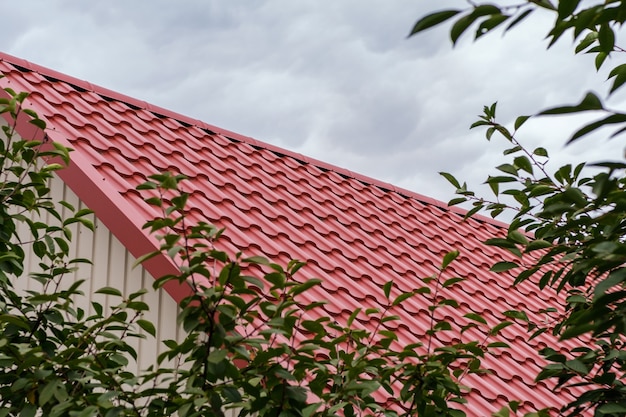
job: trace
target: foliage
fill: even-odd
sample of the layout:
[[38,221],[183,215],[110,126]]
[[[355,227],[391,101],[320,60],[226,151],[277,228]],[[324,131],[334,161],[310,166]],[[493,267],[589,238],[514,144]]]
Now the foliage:
[[[471,27],[476,26],[473,35],[476,40],[498,28],[503,28],[505,33],[516,27],[530,16],[537,13],[548,13],[553,15],[554,23],[547,33],[549,48],[566,34],[571,34],[575,44],[575,54],[582,53],[595,55],[595,66],[598,70],[616,53],[621,53],[625,50],[616,44],[616,30],[621,27],[626,20],[626,2],[622,0],[593,1],[569,0],[552,1],[548,0],[526,0],[513,4],[503,1],[492,3],[479,4],[468,2],[470,6],[464,10],[458,9],[438,11],[423,17],[416,22],[409,35],[409,37],[441,24],[451,19],[456,18],[450,30],[451,41],[456,44],[462,35],[469,31]],[[602,127],[618,126],[612,137],[626,132],[626,113],[608,109],[593,92],[588,92],[580,104],[573,106],[560,106],[543,112],[540,114],[564,114],[585,111],[597,111],[603,114],[602,118],[583,126],[575,132],[568,142],[574,141]],[[626,64],[619,64],[612,68],[607,79],[612,80],[609,95],[619,89],[626,81]]]
[[[402,292],[390,281],[384,285],[378,306],[363,306],[344,319],[327,315],[316,291],[320,279],[301,279],[298,273],[303,264],[294,260],[283,266],[262,257],[226,253],[218,248],[224,231],[205,223],[189,224],[186,207],[189,195],[181,190],[182,175],[158,174],[138,188],[147,193],[146,202],[160,208],[163,214],[145,225],[162,242],[159,250],[139,258],[138,263],[164,254],[176,261],[180,273],[155,280],[156,288],[173,283],[189,288],[189,296],[181,302],[179,321],[186,336],[181,340],[164,340],[166,348],[152,367],[134,373],[133,362],[136,358],[135,339],[155,336],[156,326],[142,315],[150,308],[142,299],[145,289],[128,295],[108,286],[95,291],[108,297],[108,308],[80,292],[83,280],[71,276],[88,259],[71,259],[72,224],[94,229],[87,210],[77,210],[68,203],[51,201],[48,182],[54,172],[70,163],[70,149],[46,140],[39,142],[20,138],[16,133],[17,121],[27,119],[45,133],[46,125],[35,113],[21,107],[27,95],[4,90],[11,98],[0,101],[0,112],[10,122],[2,128],[7,140],[0,141],[0,225],[0,416],[37,416],[223,416],[228,409],[239,410],[239,416],[296,416],[427,415],[462,417],[467,388],[461,382],[466,375],[485,372],[480,363],[487,353],[507,346],[489,339],[511,323],[507,321],[490,328],[479,314],[467,313],[468,324],[459,330],[453,323],[438,319],[440,310],[458,307],[457,301],[441,294],[464,280],[450,275],[449,267],[459,252],[449,252],[434,275],[423,279],[423,285],[409,292]],[[410,297],[420,297],[429,308],[423,319],[431,326],[422,339],[407,345],[400,343],[391,325],[401,319],[396,314]],[[25,245],[31,245],[40,268],[27,276]],[[484,340],[466,340],[467,329],[482,328]],[[437,340],[442,332],[454,332],[454,344],[444,345]],[[375,331],[365,331],[364,322],[376,323]]]
[[[0,416],[17,415],[28,417],[42,413],[47,416],[90,416],[103,409],[113,408],[113,402],[133,408],[135,395],[125,387],[136,384],[135,376],[125,369],[135,352],[125,340],[137,337],[136,324],[141,325],[141,312],[148,307],[137,299],[142,293],[131,294],[105,314],[102,305],[92,302],[93,313],[89,315],[75,304],[75,298],[82,296],[79,288],[82,280],[66,286],[67,277],[86,259],[72,259],[70,255],[71,225],[77,223],[89,228],[94,228],[88,217],[90,210],[76,210],[66,202],[54,203],[49,196],[48,182],[53,172],[68,164],[70,150],[57,143],[21,139],[15,132],[17,120],[24,117],[40,129],[45,129],[45,124],[35,113],[22,107],[26,94],[5,89],[11,98],[0,100],[0,113],[13,122],[1,126],[6,140],[0,142],[0,197],[2,201],[0,208],[0,361]],[[25,245],[30,245],[39,262],[39,269],[29,277],[25,275]],[[33,289],[25,293],[15,290],[16,280],[30,280]],[[118,290],[105,288],[100,292],[121,296]],[[20,232],[25,226],[28,233]],[[45,218],[55,219],[46,223]]]
[[497,271],[516,270],[517,282],[535,279],[540,289],[550,286],[567,293],[565,315],[555,315],[552,327],[533,326],[534,336],[549,330],[565,339],[589,335],[568,357],[549,347],[540,352],[551,363],[542,370],[537,379],[557,378],[556,388],[568,384],[587,387],[588,392],[567,406],[572,415],[579,415],[585,408],[596,405],[598,415],[625,415],[626,390],[623,381],[626,376],[626,353],[624,349],[626,293],[623,289],[626,278],[624,240],[626,189],[626,179],[623,174],[626,163],[599,163],[600,172],[591,176],[584,175],[583,164],[573,167],[567,164],[551,174],[545,169],[549,154],[543,147],[528,151],[516,138],[516,133],[497,123],[495,104],[484,109],[485,113],[473,126],[488,126],[487,135],[491,139],[493,128],[513,146],[504,152],[511,161],[498,166],[498,174],[487,179],[494,197],[491,201],[478,196],[450,174],[444,174],[462,197],[452,200],[452,205],[470,200],[474,207],[472,211],[485,210],[495,217],[507,210],[514,213],[506,238],[489,239],[484,243],[508,250],[519,258],[518,262],[499,262],[492,267]]
[[[506,161],[496,167],[497,173],[486,179],[492,193],[490,198],[479,196],[449,173],[441,173],[456,189],[457,196],[449,204],[471,203],[472,207],[468,216],[483,210],[495,218],[506,211],[513,219],[506,238],[489,240],[484,243],[509,250],[519,261],[494,264],[493,271],[515,271],[518,282],[532,280],[542,289],[550,286],[566,294],[564,312],[552,311],[552,326],[531,323],[532,337],[549,330],[563,339],[577,339],[580,345],[566,355],[549,346],[540,352],[550,363],[536,376],[538,380],[553,379],[557,388],[570,385],[584,387],[585,393],[564,407],[562,413],[574,417],[592,409],[595,416],[626,416],[626,350],[623,345],[626,338],[626,191],[625,165],[622,161],[596,163],[589,167],[565,165],[553,171],[547,170],[548,154],[545,148],[527,149],[519,139],[519,130],[530,116],[519,116],[510,128],[496,120],[496,104],[487,107],[472,128],[485,127],[488,141],[495,135],[503,137],[511,146],[504,153]],[[576,43],[574,53],[593,53],[598,70],[614,52],[624,52],[615,43],[615,31],[626,21],[626,3],[622,1],[585,2],[568,0],[555,1],[521,1],[517,5],[476,4],[471,2],[466,10],[451,10],[436,12],[422,18],[414,26],[411,35],[441,24],[449,19],[457,18],[449,31],[453,44],[473,25],[477,26],[474,35],[475,40],[505,23],[505,32],[518,25],[532,13],[550,13],[556,18],[548,33],[551,46],[566,33],[571,33]],[[569,142],[576,140],[604,126],[619,125],[613,136],[625,132],[626,114],[607,109],[595,93],[587,93],[579,104],[560,106],[538,112],[537,116],[556,115],[592,111],[605,113],[603,118],[583,126],[574,133]],[[626,80],[626,64],[619,64],[610,71],[609,77],[612,81],[609,94],[620,88]],[[505,409],[499,415],[508,415]]]
[[[207,224],[186,225],[185,205],[188,195],[181,190],[179,183],[185,177],[162,174],[154,176],[140,188],[159,192],[146,200],[162,209],[163,216],[145,225],[159,234],[162,244],[161,249],[138,261],[166,252],[179,262],[180,275],[163,277],[156,282],[159,287],[172,280],[189,283],[192,288],[191,295],[182,302],[181,321],[188,335],[183,342],[167,341],[169,349],[159,360],[171,359],[183,355],[189,363],[162,393],[156,407],[165,410],[178,410],[179,415],[206,415],[230,408],[241,409],[243,414],[295,416],[416,415],[464,416],[464,412],[450,405],[467,401],[462,397],[468,388],[461,385],[462,378],[469,373],[483,372],[480,361],[489,350],[504,347],[498,343],[489,344],[489,340],[460,342],[444,347],[436,342],[436,333],[452,331],[451,323],[434,319],[437,309],[459,307],[454,299],[442,297],[439,290],[463,281],[457,277],[443,279],[449,265],[459,254],[451,251],[444,259],[438,273],[423,280],[425,285],[411,292],[392,295],[396,290],[391,280],[383,287],[384,299],[380,307],[357,308],[343,324],[324,312],[324,302],[312,302],[310,293],[320,283],[319,279],[299,279],[296,273],[304,264],[293,260],[285,268],[262,257],[243,258],[241,253],[231,256],[215,248],[223,231]],[[423,341],[401,346],[389,325],[400,318],[393,312],[414,295],[431,301],[430,316],[423,318],[431,323]],[[466,316],[471,323],[460,330],[487,326],[486,320],[471,312]],[[375,332],[366,331],[358,322],[377,322]],[[505,326],[499,325],[484,332],[494,337]]]

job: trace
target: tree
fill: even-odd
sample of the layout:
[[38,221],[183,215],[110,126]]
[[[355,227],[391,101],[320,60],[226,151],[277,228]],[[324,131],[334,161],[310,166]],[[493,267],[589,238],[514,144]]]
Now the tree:
[[[563,339],[580,338],[580,346],[565,356],[548,346],[540,352],[550,363],[537,376],[537,380],[554,379],[556,388],[569,384],[583,385],[588,391],[562,409],[564,415],[575,416],[589,409],[599,416],[626,416],[626,348],[626,202],[626,165],[621,161],[592,164],[593,172],[582,164],[577,166],[565,165],[550,173],[546,168],[548,153],[544,148],[528,149],[524,148],[521,129],[530,116],[520,116],[509,127],[496,120],[496,104],[484,107],[483,113],[472,128],[485,127],[487,140],[499,135],[511,145],[504,153],[506,161],[496,167],[497,173],[485,180],[494,195],[488,198],[478,195],[449,173],[442,173],[455,188],[458,195],[449,204],[469,203],[472,207],[468,215],[484,210],[495,218],[507,211],[513,218],[506,239],[489,239],[486,243],[509,251],[519,258],[518,262],[496,263],[492,269],[497,271],[512,270],[517,271],[517,282],[538,278],[539,289],[551,286],[567,294],[565,310],[560,314],[553,312],[553,325],[548,327],[532,322],[529,327],[533,336],[549,330]],[[418,20],[411,31],[411,36],[454,19],[449,34],[453,43],[472,28],[475,40],[502,26],[505,32],[517,27],[532,13],[548,13],[554,16],[554,25],[547,30],[551,46],[565,34],[572,34],[575,41],[574,53],[584,52],[595,55],[595,66],[599,69],[609,57],[624,50],[615,44],[615,31],[626,21],[626,2],[615,0],[599,2],[528,0],[511,5],[498,2],[487,4],[469,2],[468,8],[434,12]],[[625,132],[626,114],[607,108],[596,94],[588,92],[578,104],[558,106],[537,112],[535,117],[592,111],[603,115],[599,120],[584,125],[573,134],[568,143],[606,126],[618,126],[613,136]],[[626,83],[626,64],[619,64],[610,71],[612,82],[609,95]],[[508,411],[502,410],[500,415],[508,415]]]
[[[455,343],[444,347],[433,343],[436,333],[451,331],[450,323],[435,320],[435,310],[456,305],[457,300],[442,297],[439,289],[452,287],[463,279],[448,276],[448,268],[459,252],[448,253],[432,276],[423,278],[424,285],[408,293],[399,292],[391,280],[382,289],[383,308],[359,308],[343,323],[319,310],[324,302],[309,304],[302,301],[302,295],[320,282],[298,276],[302,263],[294,260],[283,266],[261,257],[245,257],[220,250],[220,237],[226,232],[206,223],[188,224],[186,205],[189,195],[182,191],[185,177],[166,173],[153,175],[141,188],[147,202],[160,208],[162,214],[145,225],[160,237],[161,249],[140,258],[138,263],[165,252],[177,263],[179,274],[161,277],[154,283],[158,289],[171,280],[190,287],[190,295],[182,302],[179,320],[186,334],[183,340],[165,340],[166,350],[153,366],[137,374],[129,370],[129,364],[137,355],[131,340],[154,336],[155,326],[142,315],[150,308],[142,299],[143,290],[128,295],[108,286],[95,291],[113,299],[110,309],[91,299],[89,309],[82,308],[81,280],[67,285],[65,277],[89,259],[70,259],[71,224],[93,228],[89,210],[77,210],[66,202],[51,201],[48,181],[54,172],[71,163],[71,150],[45,139],[45,124],[35,113],[22,107],[27,94],[5,89],[11,98],[0,100],[0,113],[10,122],[2,127],[4,139],[0,145],[0,416],[181,416],[221,416],[229,409],[240,410],[239,415],[281,416],[434,415],[458,417],[466,415],[459,407],[465,401],[462,380],[466,374],[482,372],[481,360],[490,349],[501,348],[501,344],[467,339],[462,330]],[[431,303],[426,319],[431,325],[423,340],[407,346],[398,345],[396,335],[381,324],[399,319],[393,313],[405,300],[418,295]],[[40,130],[41,141],[18,137],[15,130],[18,120],[27,120]],[[25,245],[31,245],[39,263],[40,272],[25,271]],[[32,279],[40,286],[25,292],[14,289],[16,280]],[[478,314],[469,313],[466,329],[487,324]],[[374,332],[365,331],[357,321],[365,319],[379,324]],[[504,326],[498,324],[484,332],[495,336]],[[47,213],[56,221],[46,222],[37,214]],[[392,404],[385,402],[389,396],[395,398]]]

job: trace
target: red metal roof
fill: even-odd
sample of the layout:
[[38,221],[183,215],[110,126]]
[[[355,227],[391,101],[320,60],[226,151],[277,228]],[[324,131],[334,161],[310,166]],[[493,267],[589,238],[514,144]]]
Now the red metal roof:
[[[420,278],[435,273],[443,255],[453,249],[461,251],[459,259],[453,264],[451,273],[469,278],[456,289],[455,297],[461,300],[460,309],[444,313],[458,324],[467,321],[461,317],[470,310],[483,314],[490,323],[498,323],[503,311],[525,307],[538,310],[557,300],[555,295],[526,282],[514,288],[512,275],[497,275],[487,271],[493,262],[507,256],[500,251],[481,244],[485,238],[504,233],[506,225],[485,218],[463,219],[463,210],[450,209],[442,202],[201,122],[4,54],[0,54],[0,86],[31,93],[26,105],[47,121],[49,138],[74,148],[71,167],[60,172],[62,179],[136,257],[154,249],[154,240],[141,229],[146,220],[159,214],[144,202],[135,187],[153,173],[167,170],[187,174],[193,216],[227,228],[225,249],[242,250],[248,255],[261,254],[281,262],[293,258],[309,262],[302,274],[323,278],[323,285],[310,294],[313,300],[328,299],[327,313],[345,318],[358,306],[376,306],[383,284],[392,278],[399,289],[409,291],[420,285]],[[511,350],[497,351],[483,362],[494,376],[471,375],[463,382],[473,387],[467,411],[469,416],[487,416],[510,400],[521,399],[526,410],[563,404],[575,395],[567,390],[555,395],[545,383],[532,383],[543,362],[536,355],[537,346],[560,346],[554,337],[544,334],[530,342],[523,326],[510,326],[499,337],[514,346]],[[413,342],[427,330],[427,301],[416,297],[407,302],[400,322],[391,325],[403,343]],[[155,278],[173,271],[174,265],[164,258],[155,258],[145,265]],[[177,301],[185,295],[181,288],[172,286],[167,289]],[[21,124],[17,131],[27,137],[27,125]]]

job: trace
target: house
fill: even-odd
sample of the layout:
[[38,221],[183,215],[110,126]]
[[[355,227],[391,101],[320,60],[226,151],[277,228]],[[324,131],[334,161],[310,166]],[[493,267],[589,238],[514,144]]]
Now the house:
[[[1,87],[31,93],[26,103],[47,122],[47,137],[74,149],[71,166],[58,172],[52,193],[77,205],[94,209],[97,227],[94,234],[81,231],[77,234],[76,256],[94,259],[94,266],[88,273],[87,291],[109,285],[128,292],[151,286],[151,280],[176,270],[167,258],[154,258],[141,268],[132,269],[134,259],[155,249],[155,241],[141,226],[158,214],[134,188],[155,172],[171,171],[188,175],[192,216],[228,229],[222,244],[225,250],[264,255],[280,263],[294,258],[308,262],[302,274],[323,279],[323,284],[311,292],[312,299],[327,299],[326,312],[344,321],[355,308],[377,306],[385,282],[392,279],[398,288],[409,291],[421,285],[421,279],[435,273],[444,254],[457,248],[461,253],[451,270],[467,279],[455,289],[462,305],[445,318],[461,324],[464,314],[475,310],[495,325],[506,310],[529,309],[533,320],[542,320],[540,310],[558,302],[556,295],[539,289],[529,281],[514,287],[512,275],[489,273],[490,266],[507,255],[480,242],[506,232],[506,225],[480,216],[463,221],[464,212],[432,199],[169,111],[5,54],[0,54]],[[530,341],[523,326],[508,326],[500,337],[514,347],[497,351],[487,357],[483,364],[495,374],[488,377],[469,375],[463,382],[473,388],[469,398],[469,416],[486,416],[511,400],[521,399],[524,411],[570,402],[577,393],[566,389],[554,394],[547,382],[532,382],[543,364],[536,353],[539,348],[560,346],[555,338],[545,333]],[[184,287],[170,285],[165,292],[153,292],[145,295],[161,338],[174,338],[176,302],[186,295]],[[428,327],[428,304],[417,296],[405,303],[402,319],[391,328],[405,342],[417,340]],[[140,346],[140,368],[152,363],[160,350],[151,343]],[[22,137],[30,137],[33,127],[21,124],[17,130]]]

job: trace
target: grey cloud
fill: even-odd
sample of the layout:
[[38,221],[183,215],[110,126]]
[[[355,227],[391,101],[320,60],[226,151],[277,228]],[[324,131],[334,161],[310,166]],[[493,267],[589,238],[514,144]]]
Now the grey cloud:
[[[564,102],[576,102],[587,88],[604,89],[603,74],[595,75],[586,57],[574,57],[567,40],[545,53],[540,18],[500,39],[497,34],[475,43],[466,38],[452,51],[445,27],[406,40],[407,33],[420,15],[434,9],[431,2],[354,0],[332,2],[276,0],[229,2],[215,0],[86,2],[75,0],[34,0],[28,3],[14,2],[4,7],[16,36],[0,40],[2,50],[192,117],[429,195],[447,200],[451,192],[436,172],[451,171],[473,183],[480,183],[499,160],[502,144],[487,145],[480,132],[467,130],[484,105],[498,100],[501,120],[511,124],[516,116]],[[546,119],[522,132],[530,146],[550,146],[559,161],[586,155],[617,154],[612,142],[591,151],[584,147],[561,147],[572,123]],[[449,0],[437,2],[437,9],[467,3]],[[582,80],[580,85],[571,85],[571,79]],[[38,15],[29,11],[38,7]]]

